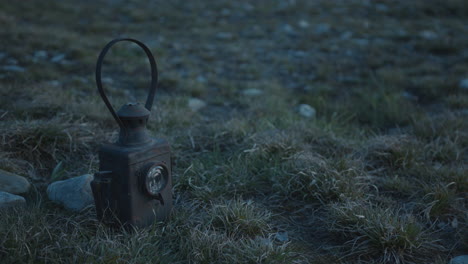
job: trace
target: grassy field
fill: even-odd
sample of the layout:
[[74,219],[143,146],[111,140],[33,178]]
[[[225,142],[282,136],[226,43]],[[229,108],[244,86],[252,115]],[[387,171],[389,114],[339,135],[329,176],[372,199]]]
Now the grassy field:
[[[0,263],[447,263],[451,257],[468,253],[468,89],[458,84],[468,77],[468,7],[464,0],[360,1],[356,0],[218,1],[103,1],[2,1],[0,5],[0,168],[25,176],[33,183],[26,208],[0,211]],[[109,229],[96,221],[93,207],[73,214],[50,202],[45,193],[46,186],[53,181],[95,172],[98,166],[97,150],[100,144],[116,138],[117,126],[98,95],[94,81],[94,69],[99,51],[111,39],[124,36],[136,38],[147,44],[156,56],[159,68],[160,81],[149,126],[152,135],[168,139],[173,149],[175,206],[169,222],[130,232]],[[115,108],[128,101],[144,100],[149,82],[149,66],[143,52],[130,44],[120,44],[108,54],[103,73],[106,89]],[[297,112],[300,104],[308,104],[316,109],[316,116],[308,119]],[[202,99],[207,106],[194,112],[187,104],[190,98]],[[53,171],[61,163],[62,169]]]

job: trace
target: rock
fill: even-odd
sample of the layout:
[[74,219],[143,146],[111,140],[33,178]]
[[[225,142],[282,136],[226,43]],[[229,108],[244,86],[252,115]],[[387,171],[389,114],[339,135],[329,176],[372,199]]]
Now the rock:
[[3,66],[2,69],[6,71],[17,72],[24,72],[25,70],[25,68],[20,66],[14,65],[5,65],[7,66]]
[[47,59],[48,55],[48,53],[47,52],[43,50],[41,50],[34,52],[34,56],[33,54],[34,59],[39,60]]
[[438,38],[437,32],[436,34],[435,32],[428,30],[424,30],[419,33],[419,35],[420,37],[428,40],[432,40]]
[[202,83],[206,83],[207,79],[203,76],[201,75],[198,75],[196,80],[198,81],[196,82]]
[[459,88],[466,90],[468,90],[468,78],[464,79],[462,79],[459,83]]
[[1,60],[7,57],[7,53],[3,52],[0,52],[0,60]]
[[286,232],[277,232],[275,235],[275,239],[280,242],[287,242],[289,240],[288,235],[288,233]]
[[346,32],[343,32],[340,36],[341,39],[345,40],[349,39],[353,36],[353,32],[349,31],[344,31]]
[[86,174],[81,176],[61,181],[57,181],[50,184],[47,189],[47,194],[50,200],[51,200],[62,205],[67,209],[73,211],[79,211],[88,206],[94,203],[92,192],[90,185],[90,183],[93,179],[93,175],[89,174]]
[[5,192],[7,192],[13,194],[22,194],[28,192],[31,186],[27,179],[21,176],[2,170],[0,170],[0,191]]
[[377,11],[382,12],[387,12],[389,10],[387,6],[383,4],[376,4],[376,6],[375,6]]
[[65,58],[65,54],[58,54],[56,55],[51,58],[51,62],[56,63],[60,62]]
[[253,89],[247,89],[242,91],[242,94],[246,96],[257,96],[263,94],[263,91],[262,90],[251,88]]
[[292,35],[296,34],[295,30],[294,29],[291,25],[287,24],[285,24],[282,26],[282,30],[288,34]]
[[314,118],[316,114],[316,110],[314,108],[307,104],[303,104],[299,105],[299,114],[304,117],[309,118]]
[[229,40],[233,39],[233,35],[231,33],[227,32],[219,32],[216,34],[216,38],[223,40]]
[[6,192],[0,191],[0,208],[4,208],[17,206],[21,206],[26,204],[26,200],[21,196],[16,195]]
[[455,257],[448,263],[451,264],[468,264],[468,255],[463,255]]
[[309,23],[308,22],[304,20],[300,20],[298,23],[298,26],[303,29],[305,29],[309,27]]
[[323,23],[321,24],[317,24],[315,28],[315,33],[318,35],[322,35],[327,33],[331,30],[331,26],[329,24]]
[[206,105],[206,103],[204,101],[197,98],[190,98],[188,101],[188,107],[194,112],[195,112],[205,107]]
[[418,101],[419,98],[416,96],[407,91],[403,91],[401,94],[401,96],[409,100],[414,101]]

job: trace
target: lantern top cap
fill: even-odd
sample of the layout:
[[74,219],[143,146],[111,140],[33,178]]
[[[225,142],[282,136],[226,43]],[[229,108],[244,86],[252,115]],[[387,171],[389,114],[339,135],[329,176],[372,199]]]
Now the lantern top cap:
[[145,108],[141,103],[128,103],[124,105],[117,111],[117,116],[122,119],[138,119],[147,117],[150,115],[150,111]]

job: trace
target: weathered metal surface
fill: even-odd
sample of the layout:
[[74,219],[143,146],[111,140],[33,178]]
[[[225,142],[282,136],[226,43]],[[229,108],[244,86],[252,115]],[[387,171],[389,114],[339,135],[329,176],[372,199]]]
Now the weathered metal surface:
[[[115,226],[133,226],[142,227],[150,225],[155,221],[162,221],[167,219],[172,208],[172,185],[170,151],[170,147],[167,141],[150,137],[146,127],[154,97],[158,79],[156,63],[149,49],[142,43],[136,40],[127,38],[113,40],[106,45],[99,56],[96,69],[96,81],[99,93],[114,118],[120,127],[119,138],[117,142],[103,145],[99,151],[99,172],[95,173],[95,177],[91,184],[98,218],[105,223]],[[129,41],[138,44],[145,52],[151,64],[152,81],[146,103],[144,107],[139,103],[129,103],[121,107],[117,113],[114,110],[103,90],[101,79],[101,68],[104,57],[111,46],[120,41]]]

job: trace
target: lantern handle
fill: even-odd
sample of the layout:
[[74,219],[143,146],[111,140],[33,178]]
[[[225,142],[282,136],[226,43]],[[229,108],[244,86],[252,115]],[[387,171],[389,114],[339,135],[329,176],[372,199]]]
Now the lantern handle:
[[101,70],[103,61],[105,56],[110,48],[116,43],[122,41],[128,41],[132,42],[136,44],[142,48],[146,54],[149,60],[151,67],[151,83],[149,93],[146,101],[145,108],[149,111],[151,111],[152,106],[158,81],[157,65],[153,56],[151,52],[147,46],[141,42],[137,40],[129,38],[119,38],[111,41],[105,46],[99,55],[97,62],[95,76],[96,74],[96,82],[98,90],[104,102],[114,118],[121,128],[123,127],[123,123],[117,115],[107,97],[104,92],[102,85],[101,76]]

